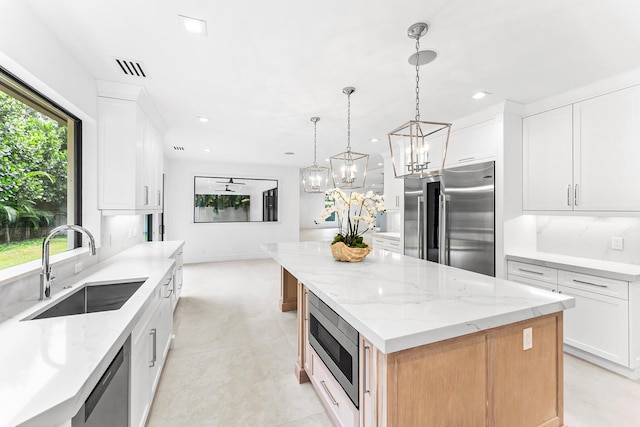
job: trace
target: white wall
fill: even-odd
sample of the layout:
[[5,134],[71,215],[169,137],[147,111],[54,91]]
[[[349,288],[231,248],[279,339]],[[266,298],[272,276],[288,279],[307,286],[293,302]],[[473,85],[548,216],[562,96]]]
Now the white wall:
[[[299,172],[297,168],[270,166],[191,161],[169,159],[165,161],[166,184],[165,191],[165,212],[166,240],[185,240],[184,259],[186,263],[190,263],[267,257],[260,247],[261,243],[299,241],[300,210]],[[194,195],[194,176],[220,176],[277,179],[279,192],[279,221],[271,223],[256,222],[240,223],[193,223]]]
[[324,208],[325,198],[324,193],[306,193],[302,191],[300,193],[300,199],[299,220],[301,229],[312,229],[333,228],[337,228],[337,221],[327,222],[322,222],[318,224],[315,224],[315,220]]

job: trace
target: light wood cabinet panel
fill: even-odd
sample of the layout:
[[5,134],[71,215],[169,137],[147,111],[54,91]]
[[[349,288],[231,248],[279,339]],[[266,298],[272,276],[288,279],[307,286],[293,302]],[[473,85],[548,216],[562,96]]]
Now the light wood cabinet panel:
[[574,159],[576,194],[575,209],[590,211],[640,211],[640,169],[637,164],[640,157],[640,85],[587,100],[574,105]]
[[540,210],[569,211],[573,209],[573,187],[572,106],[571,105],[523,118],[523,210]]
[[281,267],[281,283],[280,304],[280,308],[282,312],[295,310],[297,306],[298,300],[298,282],[296,278],[283,267]]
[[[489,405],[492,409],[489,419],[488,425],[499,427],[526,426],[560,426],[562,417],[561,400],[563,383],[562,370],[559,366],[562,362],[561,336],[562,332],[562,319],[555,317],[548,317],[532,322],[522,322],[516,325],[500,328],[489,335],[489,377],[493,384],[489,387],[492,393]],[[523,351],[523,329],[532,327],[533,347]]]
[[486,335],[480,334],[475,336],[441,342],[426,346],[387,355],[387,393],[388,415],[387,423],[388,427],[431,426],[484,426],[486,422],[487,380],[487,352]]

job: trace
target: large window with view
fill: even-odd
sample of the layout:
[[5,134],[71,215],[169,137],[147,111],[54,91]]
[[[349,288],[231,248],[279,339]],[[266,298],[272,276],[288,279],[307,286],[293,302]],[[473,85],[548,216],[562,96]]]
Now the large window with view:
[[[65,224],[80,224],[81,200],[80,145],[81,123],[78,119],[0,68],[0,270],[41,258],[42,239],[54,227]],[[77,233],[55,237],[51,243],[51,254],[59,253],[80,246],[81,238]]]

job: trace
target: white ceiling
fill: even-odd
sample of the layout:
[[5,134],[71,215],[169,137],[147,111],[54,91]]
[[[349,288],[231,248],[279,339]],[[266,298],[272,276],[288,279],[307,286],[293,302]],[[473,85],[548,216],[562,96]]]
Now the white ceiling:
[[[421,69],[421,118],[447,122],[507,99],[525,104],[640,67],[640,0],[322,0],[230,0],[134,0],[27,0],[35,12],[97,79],[144,85],[167,125],[165,152],[171,157],[306,167],[313,162],[313,127],[309,117],[318,115],[318,162],[346,148],[346,99],[342,87],[356,86],[352,99],[352,146],[355,151],[379,153],[387,150],[386,133],[414,116],[414,70],[406,61],[416,48],[405,32],[412,23],[423,21],[430,25],[429,33],[420,41],[422,49],[436,49],[439,58]],[[112,59],[116,56],[143,61],[150,78],[146,79],[123,76]],[[205,39],[181,30],[178,14],[207,20],[208,35]],[[481,100],[472,100],[471,95],[481,89],[493,95]],[[210,123],[199,123],[197,116],[211,117]],[[173,152],[172,145],[185,146],[185,152]]]

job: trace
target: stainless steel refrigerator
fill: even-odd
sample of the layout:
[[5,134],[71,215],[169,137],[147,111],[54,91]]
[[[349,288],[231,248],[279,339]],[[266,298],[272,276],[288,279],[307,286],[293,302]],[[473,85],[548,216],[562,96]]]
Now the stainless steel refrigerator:
[[493,161],[445,170],[444,176],[436,178],[412,179],[405,179],[404,202],[404,254],[488,275],[495,277],[495,166]]

